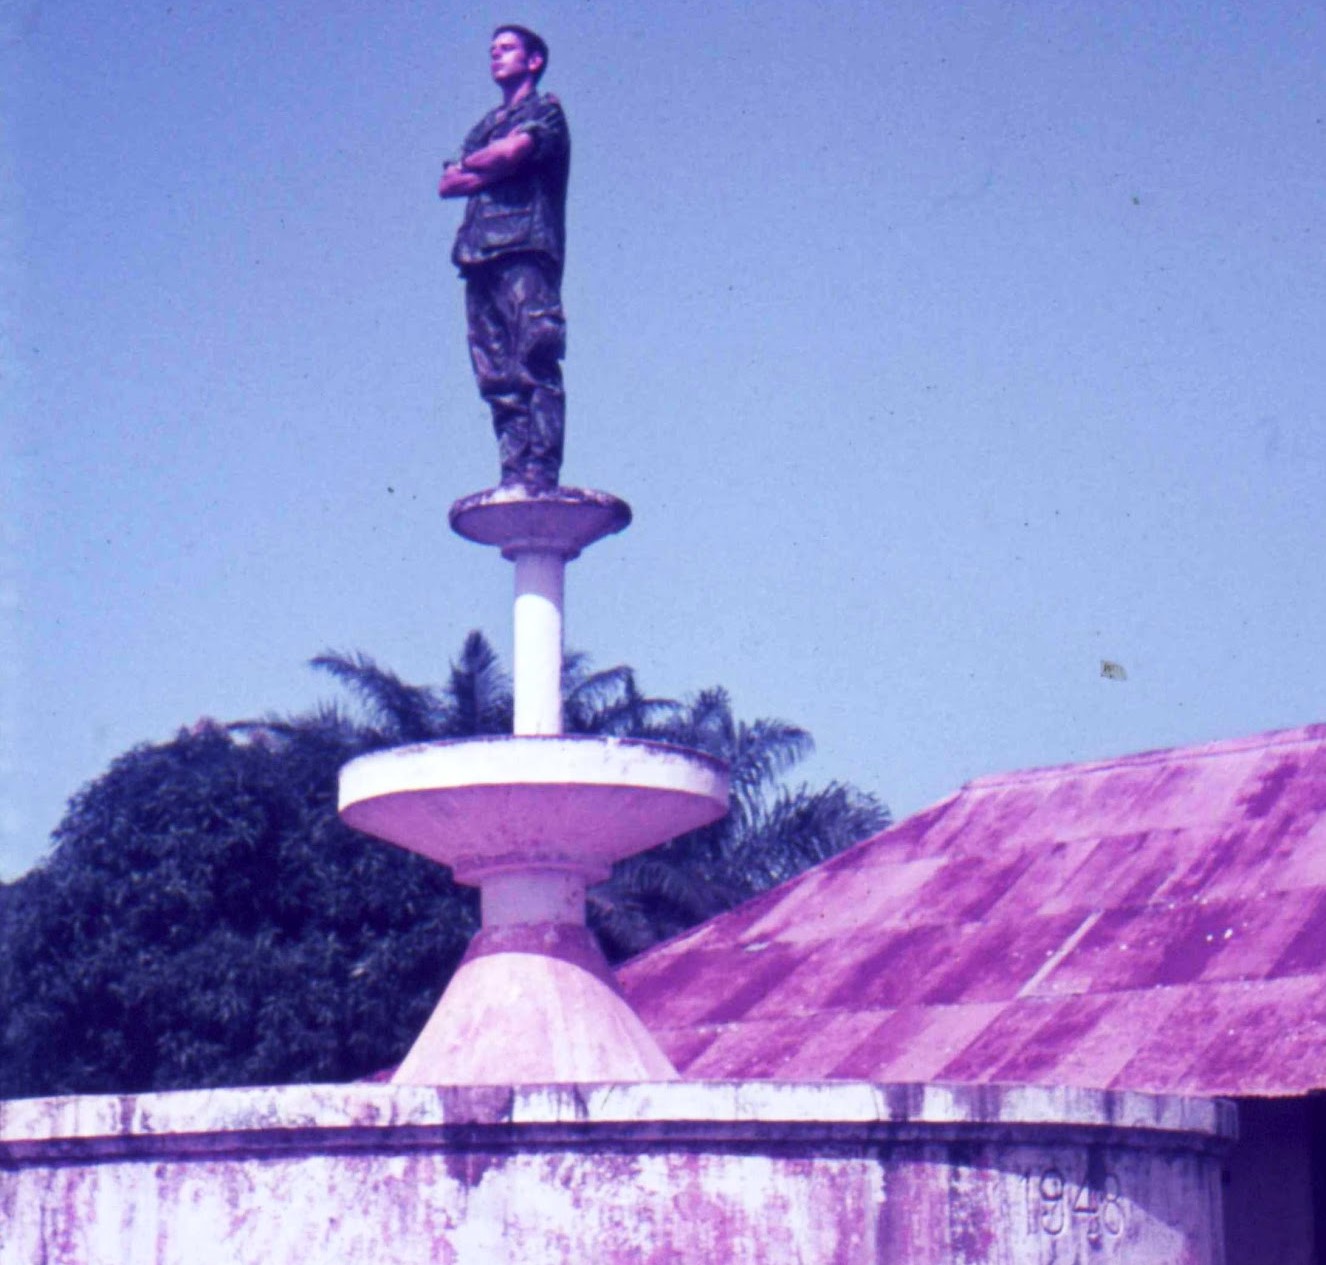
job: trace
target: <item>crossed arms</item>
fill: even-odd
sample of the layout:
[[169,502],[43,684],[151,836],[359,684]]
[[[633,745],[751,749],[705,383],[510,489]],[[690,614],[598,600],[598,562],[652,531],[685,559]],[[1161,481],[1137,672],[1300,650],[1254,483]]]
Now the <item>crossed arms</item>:
[[469,154],[458,163],[452,163],[445,166],[438,189],[440,198],[467,197],[512,175],[522,167],[535,150],[535,139],[526,131],[517,131]]

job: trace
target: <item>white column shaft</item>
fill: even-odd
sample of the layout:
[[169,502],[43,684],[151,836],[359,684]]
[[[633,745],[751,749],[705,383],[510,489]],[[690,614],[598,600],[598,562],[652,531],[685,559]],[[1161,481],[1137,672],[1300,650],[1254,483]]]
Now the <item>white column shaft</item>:
[[553,552],[529,551],[515,555],[514,650],[514,734],[519,735],[554,735],[562,732],[561,677],[563,646],[563,609],[565,558]]
[[484,928],[517,924],[540,923],[584,925],[586,880],[583,875],[559,869],[532,869],[488,875],[481,882],[481,917]]

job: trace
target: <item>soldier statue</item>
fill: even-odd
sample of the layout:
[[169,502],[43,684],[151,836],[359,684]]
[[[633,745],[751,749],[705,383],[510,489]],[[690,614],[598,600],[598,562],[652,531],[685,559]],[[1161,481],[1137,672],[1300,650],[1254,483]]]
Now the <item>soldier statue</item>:
[[491,76],[502,92],[503,103],[484,117],[465,137],[459,158],[445,164],[438,195],[469,199],[451,256],[465,282],[469,351],[480,394],[489,405],[498,442],[503,486],[518,485],[535,492],[557,488],[563,448],[564,400],[560,362],[565,352],[565,324],[560,295],[565,245],[565,203],[570,157],[569,130],[558,99],[537,87],[549,60],[545,40],[523,26],[505,25],[494,31],[490,46]]

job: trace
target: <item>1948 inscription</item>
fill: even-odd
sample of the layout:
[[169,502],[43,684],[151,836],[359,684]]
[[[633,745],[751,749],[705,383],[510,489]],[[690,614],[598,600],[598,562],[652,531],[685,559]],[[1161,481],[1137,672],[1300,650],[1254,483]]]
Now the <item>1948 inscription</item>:
[[1121,1184],[1116,1174],[1107,1171],[1097,1179],[1089,1177],[1079,1182],[1068,1180],[1057,1168],[1047,1168],[1038,1174],[1026,1173],[1024,1177],[1029,1233],[1055,1236],[1082,1230],[1090,1243],[1121,1236],[1126,1228],[1125,1206]]

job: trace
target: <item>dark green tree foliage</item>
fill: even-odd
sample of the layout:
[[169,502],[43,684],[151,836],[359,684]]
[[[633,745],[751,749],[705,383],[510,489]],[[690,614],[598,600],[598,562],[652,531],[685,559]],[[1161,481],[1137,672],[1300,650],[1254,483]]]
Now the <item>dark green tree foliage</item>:
[[[443,688],[409,686],[365,656],[324,655],[313,661],[357,695],[363,710],[355,719],[330,706],[308,715],[223,726],[204,721],[167,743],[131,750],[73,799],[44,865],[0,891],[0,1096],[355,1079],[398,1061],[421,1028],[478,924],[475,892],[455,886],[447,869],[344,828],[335,814],[337,772],[345,761],[369,750],[429,739],[511,731],[511,686],[489,644],[477,633],[469,636]],[[807,867],[887,823],[887,813],[873,797],[842,785],[788,791],[777,780],[811,745],[806,732],[777,722],[737,723],[723,690],[708,690],[685,702],[644,697],[626,667],[592,674],[582,656],[569,656],[565,683],[567,731],[651,738],[701,748],[731,762],[734,799],[729,819],[624,862],[590,894],[590,921],[614,961],[670,936]]]
[[430,999],[456,964],[477,921],[474,896],[455,887],[444,869],[395,848],[371,846],[335,818],[335,782],[338,765],[363,749],[352,726],[326,711],[297,725],[240,737],[212,724],[181,733],[170,743],[131,750],[73,800],[47,863],[22,880],[0,973],[0,998],[4,999],[0,1092],[15,1094],[115,1091],[352,1078],[397,1058],[430,1013]]

